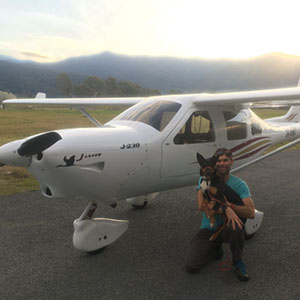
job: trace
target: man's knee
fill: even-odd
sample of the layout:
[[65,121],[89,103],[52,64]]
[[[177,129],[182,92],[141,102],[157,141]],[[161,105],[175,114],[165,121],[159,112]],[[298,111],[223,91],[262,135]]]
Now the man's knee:
[[241,229],[240,227],[236,225],[234,230],[231,224],[228,228],[227,226],[228,233],[231,235],[236,236],[240,236],[244,235],[244,228]]
[[224,242],[229,241],[227,242],[234,241],[240,243],[244,243],[245,237],[245,233],[243,227],[242,229],[237,226],[233,230],[232,226],[228,226],[226,230],[225,234],[224,238],[225,236]]
[[198,271],[202,266],[210,260],[210,258],[209,253],[208,255],[200,256],[193,256],[187,255],[186,259],[185,260],[185,268],[188,273],[194,273]]
[[192,274],[196,272],[198,270],[196,269],[192,266],[187,264],[185,265],[185,269],[188,273]]
[[187,272],[192,274],[198,271],[199,270],[199,266],[197,266],[194,264],[187,262],[185,264],[185,269]]

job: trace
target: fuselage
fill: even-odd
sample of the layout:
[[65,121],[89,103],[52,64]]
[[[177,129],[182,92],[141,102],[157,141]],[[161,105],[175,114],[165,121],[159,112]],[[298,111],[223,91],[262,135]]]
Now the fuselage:
[[219,147],[225,147],[232,150],[236,167],[252,160],[260,156],[270,147],[275,144],[297,138],[300,134],[300,125],[296,123],[282,122],[277,126],[275,121],[267,122],[260,119],[249,109],[237,109],[227,106],[195,106],[181,96],[170,98],[166,97],[148,100],[130,108],[101,128],[83,128],[59,130],[55,131],[61,138],[42,152],[35,154],[30,157],[19,157],[17,148],[33,137],[0,147],[0,163],[8,165],[13,158],[16,165],[24,165],[36,177],[40,184],[43,195],[47,197],[57,197],[76,198],[100,201],[107,203],[114,203],[119,200],[164,190],[196,184],[199,174],[199,166],[195,155],[199,153],[206,158],[211,156]]

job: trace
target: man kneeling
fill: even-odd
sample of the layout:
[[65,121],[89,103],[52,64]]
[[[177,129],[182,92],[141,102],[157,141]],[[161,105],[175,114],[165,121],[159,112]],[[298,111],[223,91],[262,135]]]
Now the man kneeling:
[[[220,207],[217,212],[215,226],[210,228],[210,221],[204,212],[200,229],[196,236],[191,241],[187,253],[185,264],[186,270],[191,273],[195,272],[200,269],[202,265],[213,259],[219,259],[223,256],[222,243],[229,243],[232,254],[233,267],[239,280],[244,281],[249,280],[249,275],[242,259],[242,253],[245,239],[244,224],[247,218],[253,219],[255,215],[255,207],[247,184],[239,178],[230,174],[230,171],[233,164],[232,152],[224,148],[220,148],[214,155],[217,159],[216,167],[218,175],[224,184],[224,194],[227,200],[226,206]],[[214,241],[210,241],[210,238],[224,221],[222,214],[224,214],[227,223],[223,230]],[[198,208],[203,211],[204,196],[200,188],[201,178],[200,176],[198,187]]]

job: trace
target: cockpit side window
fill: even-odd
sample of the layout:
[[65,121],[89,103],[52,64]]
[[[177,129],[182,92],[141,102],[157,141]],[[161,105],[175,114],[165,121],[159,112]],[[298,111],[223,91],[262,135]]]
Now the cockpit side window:
[[262,126],[261,128],[260,124],[256,123],[252,123],[251,126],[251,131],[252,135],[261,134],[262,132]]
[[186,144],[196,143],[200,143],[211,142],[215,141],[215,137],[213,127],[211,120],[207,111],[198,111],[193,113],[185,124],[174,138],[174,144],[181,144],[188,143]]
[[161,131],[168,125],[171,120],[179,110],[181,108],[181,104],[176,102],[168,101],[158,101],[147,103],[142,102],[139,104],[126,111],[113,120],[123,120],[136,121],[144,123],[149,125],[153,127],[159,131]]
[[245,139],[247,136],[247,123],[243,121],[244,116],[242,114],[235,114],[232,112],[228,111],[224,111],[223,114],[225,119],[226,125],[227,139],[230,140],[234,140]]

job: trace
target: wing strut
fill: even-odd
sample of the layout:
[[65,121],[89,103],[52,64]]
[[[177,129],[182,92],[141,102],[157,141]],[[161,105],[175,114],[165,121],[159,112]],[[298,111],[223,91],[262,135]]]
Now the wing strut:
[[103,126],[99,121],[94,118],[88,113],[86,112],[84,108],[77,108],[78,110],[79,111],[85,116],[95,125],[98,127],[103,127]]
[[260,157],[242,165],[232,170],[232,172],[240,171],[240,170],[253,164],[271,156],[289,148],[299,143],[300,143],[300,138],[299,138],[295,140],[281,147],[280,147],[275,150]]

